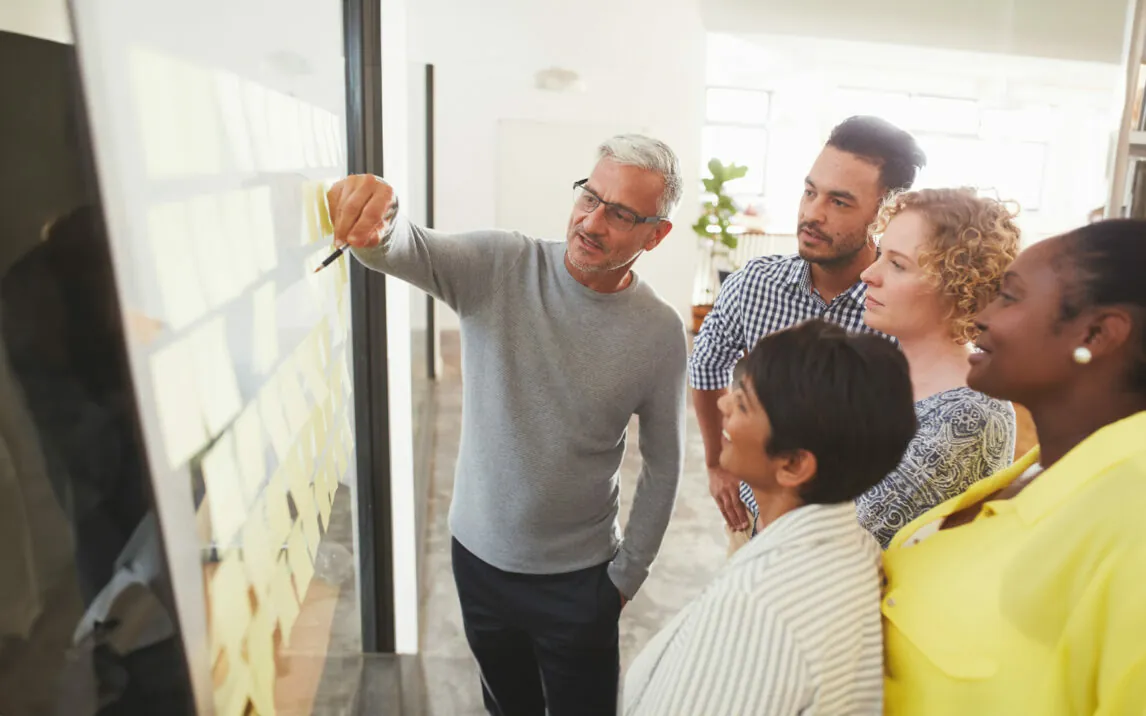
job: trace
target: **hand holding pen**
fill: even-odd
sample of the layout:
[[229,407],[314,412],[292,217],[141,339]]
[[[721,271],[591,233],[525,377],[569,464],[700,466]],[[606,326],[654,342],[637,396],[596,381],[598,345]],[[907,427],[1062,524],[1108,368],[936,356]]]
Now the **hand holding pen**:
[[398,200],[392,187],[380,177],[369,175],[352,175],[335,183],[327,193],[330,223],[333,228],[335,251],[316,268],[315,273],[337,260],[348,246],[354,248],[367,248],[379,245],[392,230],[399,207]]

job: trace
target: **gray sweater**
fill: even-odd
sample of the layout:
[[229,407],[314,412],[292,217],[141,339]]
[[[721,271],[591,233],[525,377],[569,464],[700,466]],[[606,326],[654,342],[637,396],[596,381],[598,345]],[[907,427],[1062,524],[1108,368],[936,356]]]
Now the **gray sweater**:
[[[609,561],[609,576],[622,593],[631,598],[640,587],[659,548],[672,511],[683,460],[687,344],[680,316],[636,275],[628,288],[615,294],[598,293],[575,281],[564,265],[565,242],[540,241],[517,233],[490,230],[448,235],[417,227],[400,218],[392,236],[380,248],[354,251],[364,265],[409,282],[445,302],[460,315],[464,381],[462,431],[450,521],[451,534],[478,558],[503,571],[533,574],[569,572]],[[619,529],[619,468],[626,449],[628,424],[633,415],[639,416],[639,445],[643,463],[623,540]]]

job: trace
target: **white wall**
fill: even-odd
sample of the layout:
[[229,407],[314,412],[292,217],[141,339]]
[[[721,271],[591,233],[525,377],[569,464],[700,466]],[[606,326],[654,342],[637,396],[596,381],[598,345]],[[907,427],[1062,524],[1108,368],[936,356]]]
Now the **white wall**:
[[[410,4],[410,62],[436,65],[436,211],[438,228],[454,231],[495,226],[499,120],[506,119],[641,126],[670,144],[680,156],[685,177],[698,177],[703,106],[705,41],[698,0],[633,0],[623,3],[594,0],[571,2],[503,0],[475,3],[464,0],[422,0]],[[689,227],[697,216],[697,182],[686,181],[684,199],[672,233],[660,247],[638,260],[636,271],[685,316],[691,299],[696,240]],[[533,88],[535,72],[554,66],[577,71],[586,85],[583,93],[551,93]],[[456,317],[443,310],[442,327],[456,326]],[[538,167],[521,166],[521,172],[539,172]]]
[[66,4],[63,0],[3,0],[0,4],[0,30],[31,36],[63,43],[72,43],[72,34]]
[[787,34],[1011,54],[1114,63],[1120,62],[1127,9],[1127,0],[851,0],[844,2],[835,0],[704,0],[704,17],[707,29],[720,32]]

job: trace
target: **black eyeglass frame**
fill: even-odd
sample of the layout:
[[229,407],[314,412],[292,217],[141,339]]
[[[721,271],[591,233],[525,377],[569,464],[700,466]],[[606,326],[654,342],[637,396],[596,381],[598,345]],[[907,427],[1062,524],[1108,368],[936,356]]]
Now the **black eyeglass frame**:
[[627,207],[617,203],[605,201],[591,189],[587,187],[588,177],[587,178],[574,182],[572,187],[575,191],[579,189],[593,197],[597,201],[599,205],[610,207],[632,214],[635,218],[634,225],[653,224],[668,220],[668,217],[654,216],[645,217],[638,214]]

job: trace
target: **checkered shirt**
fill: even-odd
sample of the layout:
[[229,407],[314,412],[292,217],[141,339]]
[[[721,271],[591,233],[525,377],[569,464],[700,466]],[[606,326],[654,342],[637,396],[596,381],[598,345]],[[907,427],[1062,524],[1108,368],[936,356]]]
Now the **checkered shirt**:
[[[810,264],[797,255],[760,257],[751,260],[744,267],[727,278],[721,286],[715,306],[706,318],[695,340],[689,363],[689,379],[691,387],[702,390],[716,390],[729,387],[736,364],[762,337],[813,318],[820,318],[839,325],[849,331],[879,333],[867,327],[863,321],[866,284],[858,282],[828,303],[816,292],[811,282]],[[749,487],[741,483],[741,498],[755,515],[757,507]]]

